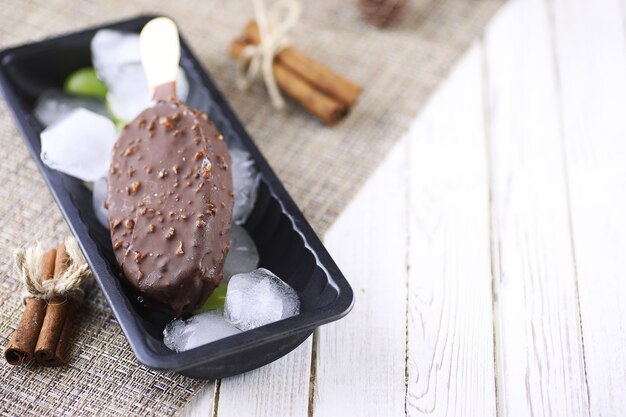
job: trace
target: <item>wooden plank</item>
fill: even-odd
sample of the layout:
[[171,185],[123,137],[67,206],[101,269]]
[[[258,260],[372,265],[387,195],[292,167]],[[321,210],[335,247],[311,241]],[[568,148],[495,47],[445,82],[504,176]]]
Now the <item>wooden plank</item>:
[[214,401],[216,393],[216,381],[210,381],[203,387],[183,409],[179,417],[213,417]]
[[623,415],[626,405],[626,257],[626,140],[626,48],[623,10],[618,0],[595,1],[591,0],[553,0],[554,27],[558,76],[560,80],[563,129],[574,246],[577,270],[580,306],[591,414],[595,416]]
[[499,416],[536,415],[556,415],[577,416],[588,415],[588,405],[574,263],[570,232],[558,103],[558,95],[547,6],[544,0],[514,0],[505,6],[486,30],[485,49],[488,96],[488,135],[490,142],[492,213],[492,250],[494,273],[496,351]]
[[312,416],[398,416],[404,414],[405,389],[406,304],[407,183],[406,178],[406,140],[401,140],[392,150],[363,188],[328,232],[325,239],[326,246],[354,288],[356,301],[353,311],[341,321],[320,328],[315,379],[311,412]]
[[410,141],[410,227],[408,323],[407,414],[411,416],[424,415],[449,415],[494,416],[496,412],[489,234],[488,182],[483,115],[483,80],[480,49],[474,45],[431,101],[412,129]]
[[309,401],[309,389],[312,345],[310,336],[306,341],[292,352],[277,361],[259,369],[240,375],[221,380],[217,407],[217,417],[239,417],[243,416],[258,417],[264,416],[271,417],[307,417]]

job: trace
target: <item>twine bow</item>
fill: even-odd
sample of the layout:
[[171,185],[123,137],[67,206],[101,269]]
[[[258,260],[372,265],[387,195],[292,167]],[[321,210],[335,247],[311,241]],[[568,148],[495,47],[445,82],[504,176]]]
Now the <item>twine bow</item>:
[[40,245],[34,248],[22,249],[17,249],[14,254],[14,259],[16,268],[27,289],[23,294],[24,301],[29,298],[36,298],[48,300],[55,298],[63,298],[74,299],[81,302],[85,294],[81,287],[84,281],[91,276],[91,272],[81,252],[77,242],[74,238],[69,238],[64,242],[69,259],[69,264],[67,270],[54,279],[43,281],[42,261],[43,251]]
[[295,0],[283,0],[275,2],[269,10],[269,16],[267,16],[263,0],[253,0],[254,11],[260,34],[260,45],[249,45],[244,48],[240,62],[237,84],[240,89],[247,89],[251,83],[261,72],[274,108],[284,108],[284,102],[273,74],[272,65],[274,58],[278,53],[289,45],[287,33],[298,21],[300,14],[300,4]]

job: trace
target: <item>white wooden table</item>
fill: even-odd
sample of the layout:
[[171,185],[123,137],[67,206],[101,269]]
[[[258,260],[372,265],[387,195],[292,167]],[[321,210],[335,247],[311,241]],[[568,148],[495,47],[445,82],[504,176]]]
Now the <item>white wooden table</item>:
[[185,410],[186,416],[415,416],[419,415],[516,416],[626,416],[626,135],[626,0],[513,0],[502,9],[417,118],[412,129],[398,144],[325,237],[326,244],[354,288],[357,302],[349,317],[317,330],[316,335],[286,357],[257,371],[209,384]]

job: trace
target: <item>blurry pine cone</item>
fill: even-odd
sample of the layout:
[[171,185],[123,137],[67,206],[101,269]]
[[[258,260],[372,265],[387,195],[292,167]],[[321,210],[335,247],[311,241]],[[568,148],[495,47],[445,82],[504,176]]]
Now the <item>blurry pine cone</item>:
[[410,4],[410,0],[359,0],[359,8],[364,19],[370,23],[378,27],[386,27],[399,21],[405,17],[408,12]]

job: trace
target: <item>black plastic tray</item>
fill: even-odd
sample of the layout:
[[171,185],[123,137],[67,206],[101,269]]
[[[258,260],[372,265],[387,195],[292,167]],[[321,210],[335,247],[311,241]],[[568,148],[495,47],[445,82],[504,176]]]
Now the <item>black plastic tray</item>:
[[267,364],[285,355],[305,340],[317,326],[339,319],[349,312],[354,301],[352,289],[300,211],[186,43],[181,38],[181,64],[188,76],[190,85],[189,105],[207,112],[231,146],[239,146],[250,152],[261,175],[261,182],[255,208],[245,225],[258,247],[261,266],[271,270],[296,289],[301,299],[301,313],[297,316],[204,345],[185,352],[175,353],[162,343],[162,330],[171,317],[145,310],[137,301],[132,289],[118,278],[120,272],[115,261],[108,231],[99,224],[92,209],[91,193],[80,181],[46,167],[40,160],[40,134],[42,127],[32,113],[37,96],[46,88],[61,86],[66,76],[74,70],[91,64],[89,43],[97,29],[106,28],[137,32],[154,16],[139,17],[21,46],[0,52],[0,87],[31,153],[80,245],[89,264],[138,360],[149,368],[176,372],[190,377],[208,379],[235,375]]

